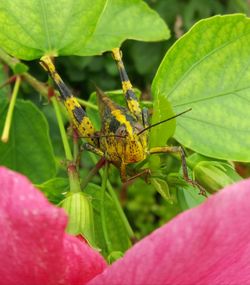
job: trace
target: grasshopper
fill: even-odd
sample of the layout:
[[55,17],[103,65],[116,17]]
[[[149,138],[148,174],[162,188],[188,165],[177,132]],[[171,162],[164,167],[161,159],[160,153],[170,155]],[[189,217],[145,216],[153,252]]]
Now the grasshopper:
[[148,110],[145,108],[141,109],[126,71],[122,59],[122,54],[119,48],[114,48],[112,51],[113,57],[117,65],[120,75],[123,91],[127,106],[126,108],[115,103],[98,88],[96,90],[99,112],[102,123],[101,129],[98,133],[94,128],[84,109],[80,105],[75,97],[65,84],[56,70],[54,64],[48,56],[45,56],[40,59],[40,65],[47,71],[54,82],[60,94],[74,127],[76,128],[80,136],[86,138],[85,149],[105,158],[109,162],[119,168],[122,182],[127,182],[139,176],[150,173],[147,169],[131,177],[127,177],[126,166],[129,164],[139,162],[145,160],[150,154],[167,153],[179,153],[181,157],[183,176],[187,183],[199,188],[201,194],[205,195],[205,190],[195,181],[189,178],[186,164],[185,155],[182,147],[176,146],[169,146],[149,148],[149,144],[148,140],[149,134],[149,129],[159,124],[174,118],[190,110],[187,110],[177,115],[152,125],[149,124]]

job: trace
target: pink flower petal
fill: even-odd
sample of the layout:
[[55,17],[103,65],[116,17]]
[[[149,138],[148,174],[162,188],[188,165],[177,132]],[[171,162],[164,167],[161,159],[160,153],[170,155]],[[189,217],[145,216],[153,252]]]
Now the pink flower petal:
[[198,207],[185,212],[135,245],[132,249],[128,251],[124,258],[120,259],[98,276],[88,283],[88,285],[98,284],[120,284],[138,284],[149,285],[172,284],[176,285],[195,284],[250,284],[250,180],[246,180],[225,189],[211,198],[205,203]]
[[0,284],[3,285],[26,285],[30,284],[34,285],[49,284],[84,284],[105,269],[106,264],[102,257],[88,246],[76,238],[64,233],[65,227],[67,222],[67,218],[62,209],[57,208],[49,203],[39,191],[35,189],[29,181],[23,176],[0,166],[0,276]]

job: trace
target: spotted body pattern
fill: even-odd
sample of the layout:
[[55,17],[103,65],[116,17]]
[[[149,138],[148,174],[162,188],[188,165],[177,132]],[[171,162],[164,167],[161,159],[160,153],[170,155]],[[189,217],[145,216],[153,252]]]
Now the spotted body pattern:
[[184,152],[182,148],[173,146],[157,147],[149,149],[148,140],[148,130],[149,126],[148,117],[148,112],[146,108],[141,109],[137,98],[134,92],[122,60],[122,55],[118,47],[112,50],[113,57],[116,62],[120,75],[123,91],[127,105],[127,108],[117,104],[108,97],[98,88],[96,89],[99,112],[102,124],[100,132],[96,132],[86,113],[64,83],[56,70],[50,58],[46,56],[41,58],[40,63],[50,75],[59,91],[70,116],[71,120],[81,136],[86,138],[85,148],[103,157],[108,161],[119,167],[122,181],[125,182],[146,173],[144,171],[128,179],[126,172],[126,165],[132,163],[139,162],[145,159],[148,155],[158,153],[167,153],[176,152],[180,153],[182,162],[183,176],[186,181],[194,186],[197,186],[204,194],[204,189],[196,182],[190,179],[188,176]]

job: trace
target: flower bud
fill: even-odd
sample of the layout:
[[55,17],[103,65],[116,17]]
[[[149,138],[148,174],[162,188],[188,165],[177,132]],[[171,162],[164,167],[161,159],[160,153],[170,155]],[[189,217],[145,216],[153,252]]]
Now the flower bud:
[[82,235],[89,245],[97,249],[96,243],[95,245],[94,228],[93,209],[92,207],[91,198],[82,192],[78,192],[76,193],[70,193],[69,196],[64,199],[61,204],[61,207],[64,208],[69,218],[67,228],[67,232],[73,235]]
[[109,264],[111,264],[117,260],[123,257],[124,254],[122,252],[118,251],[112,251],[109,255],[107,259]]
[[224,187],[237,181],[241,180],[241,177],[236,173],[234,169],[229,163],[214,161],[201,161],[197,163],[193,169],[194,176],[197,182],[201,184],[208,192],[215,192]]

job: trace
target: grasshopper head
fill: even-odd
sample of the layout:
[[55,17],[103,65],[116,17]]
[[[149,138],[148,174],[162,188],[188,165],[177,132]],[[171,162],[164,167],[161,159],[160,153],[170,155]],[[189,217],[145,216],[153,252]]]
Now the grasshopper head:
[[124,163],[132,163],[141,161],[145,159],[147,154],[148,148],[148,133],[146,132],[139,135],[138,134],[143,128],[143,126],[138,122],[133,122],[135,123],[131,124],[131,128],[127,128],[126,125],[120,125],[116,132],[117,138],[116,138],[118,146],[120,147],[117,148],[122,150],[121,154],[121,158]]

